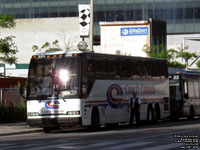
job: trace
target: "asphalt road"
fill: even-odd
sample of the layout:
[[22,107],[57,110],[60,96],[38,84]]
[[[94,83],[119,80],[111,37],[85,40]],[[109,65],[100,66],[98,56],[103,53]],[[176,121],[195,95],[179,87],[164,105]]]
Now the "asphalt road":
[[146,125],[144,124],[137,128],[135,127],[130,127],[127,125],[122,125],[116,128],[108,128],[104,127],[98,131],[92,132],[85,129],[64,130],[54,131],[50,133],[46,134],[42,132],[24,134],[16,135],[0,136],[0,149],[3,150],[53,150],[185,150],[200,150],[200,119],[196,119],[194,120],[183,120],[171,122],[172,121],[163,121],[153,125]]

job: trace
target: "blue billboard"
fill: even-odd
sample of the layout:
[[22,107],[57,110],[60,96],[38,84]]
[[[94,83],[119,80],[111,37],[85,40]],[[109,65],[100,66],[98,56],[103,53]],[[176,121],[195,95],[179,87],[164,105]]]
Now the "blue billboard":
[[131,36],[144,35],[148,35],[149,33],[148,34],[149,30],[148,32],[148,27],[128,27],[124,28],[121,28],[121,32],[120,30],[121,34],[121,36]]

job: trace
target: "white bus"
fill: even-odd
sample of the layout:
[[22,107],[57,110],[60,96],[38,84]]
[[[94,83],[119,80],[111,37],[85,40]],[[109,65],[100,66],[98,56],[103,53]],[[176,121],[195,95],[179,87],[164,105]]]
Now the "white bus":
[[129,122],[130,116],[129,100],[133,92],[137,93],[141,100],[140,120],[145,120],[154,121],[170,116],[169,89],[168,69],[165,61],[161,59],[157,59],[137,57],[113,55],[81,52],[77,51],[72,52],[59,52],[43,53],[35,55],[31,58],[28,80],[27,103],[27,123],[31,126],[43,127],[44,132],[48,132],[53,128],[65,127],[78,125],[95,128],[101,125],[115,124]]
[[174,70],[169,70],[169,77],[170,93],[171,115],[171,119],[177,119],[180,117],[188,117],[188,119],[193,119],[195,115],[196,116],[200,116],[200,72],[196,71],[191,71],[181,70],[176,69]]

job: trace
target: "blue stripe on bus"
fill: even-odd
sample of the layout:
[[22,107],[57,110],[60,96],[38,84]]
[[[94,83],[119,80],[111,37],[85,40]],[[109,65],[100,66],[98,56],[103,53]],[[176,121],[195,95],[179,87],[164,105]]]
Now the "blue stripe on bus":
[[108,104],[89,104],[85,105],[85,107],[98,106],[108,106]]
[[[85,105],[85,107],[99,106],[108,106],[108,104],[89,104]],[[149,103],[153,104],[160,103],[158,104],[163,104],[165,102],[143,102],[140,104],[149,104]],[[130,103],[124,103],[124,105],[128,105]]]
[[158,104],[163,104],[165,102],[143,102],[140,104],[149,104],[149,103],[153,104],[160,103]]

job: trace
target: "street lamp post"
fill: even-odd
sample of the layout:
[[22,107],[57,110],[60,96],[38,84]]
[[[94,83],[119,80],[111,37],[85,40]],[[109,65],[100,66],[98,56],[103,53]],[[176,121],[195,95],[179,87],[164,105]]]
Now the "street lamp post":
[[93,39],[94,25],[94,0],[90,0],[90,32],[89,36],[90,40],[89,43],[89,47],[90,51],[94,52],[93,51]]

